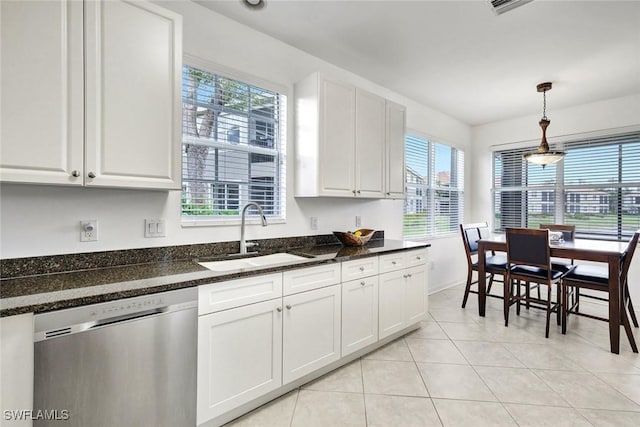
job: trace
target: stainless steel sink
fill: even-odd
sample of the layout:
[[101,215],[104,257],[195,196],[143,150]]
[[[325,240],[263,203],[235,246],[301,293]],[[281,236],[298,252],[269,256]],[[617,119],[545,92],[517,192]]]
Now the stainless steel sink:
[[265,267],[292,262],[299,261],[308,260],[309,258],[287,253],[277,253],[273,254],[246,258],[240,258],[216,261],[202,262],[198,262],[202,266],[213,271],[220,272],[242,269],[251,268]]

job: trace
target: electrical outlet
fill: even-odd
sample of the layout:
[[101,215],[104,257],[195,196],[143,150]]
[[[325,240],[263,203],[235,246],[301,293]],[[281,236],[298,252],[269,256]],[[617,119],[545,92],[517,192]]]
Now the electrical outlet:
[[80,242],[98,241],[98,220],[81,220],[80,223],[81,230],[80,231]]
[[310,219],[310,226],[311,230],[317,230],[318,228],[318,218],[313,216]]
[[361,215],[360,217],[359,215],[355,217],[355,226],[357,227],[361,227]]

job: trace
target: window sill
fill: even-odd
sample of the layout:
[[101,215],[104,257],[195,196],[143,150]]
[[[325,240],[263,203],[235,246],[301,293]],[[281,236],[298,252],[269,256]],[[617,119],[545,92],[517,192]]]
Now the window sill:
[[[220,220],[222,219],[201,219],[197,220],[185,219],[181,219],[181,227],[185,228],[198,227],[207,227],[230,226],[241,226],[241,219],[237,218]],[[277,224],[286,224],[286,218],[267,218],[268,225]],[[260,220],[256,218],[247,218],[245,222],[248,225],[255,225],[262,224]]]

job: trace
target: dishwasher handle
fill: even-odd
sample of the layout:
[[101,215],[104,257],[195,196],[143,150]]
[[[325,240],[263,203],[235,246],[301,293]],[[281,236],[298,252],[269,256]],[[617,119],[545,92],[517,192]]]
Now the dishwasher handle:
[[197,287],[163,293],[146,295],[139,297],[108,302],[39,314],[34,315],[34,342],[42,341],[106,327],[115,326],[119,324],[183,310],[197,309]]
[[145,317],[168,312],[170,308],[167,306],[162,307],[121,315],[108,318],[93,322],[87,322],[92,324],[86,329],[93,329],[99,327],[116,324],[135,319],[139,319]]

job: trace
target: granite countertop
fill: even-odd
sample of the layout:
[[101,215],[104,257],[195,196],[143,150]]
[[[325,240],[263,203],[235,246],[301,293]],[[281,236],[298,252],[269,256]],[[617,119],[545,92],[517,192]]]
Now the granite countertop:
[[[225,259],[219,255],[211,257],[203,256],[189,260],[161,261],[47,274],[38,274],[0,279],[0,317],[31,312],[38,313],[166,291],[275,272],[375,255],[383,253],[430,246],[426,243],[421,243],[381,239],[371,241],[364,247],[344,247],[338,244],[306,246],[288,249],[288,253],[304,256],[303,260],[262,267],[246,268],[222,272],[212,271],[200,265],[198,261],[209,261]],[[269,251],[259,253],[263,256]]]

